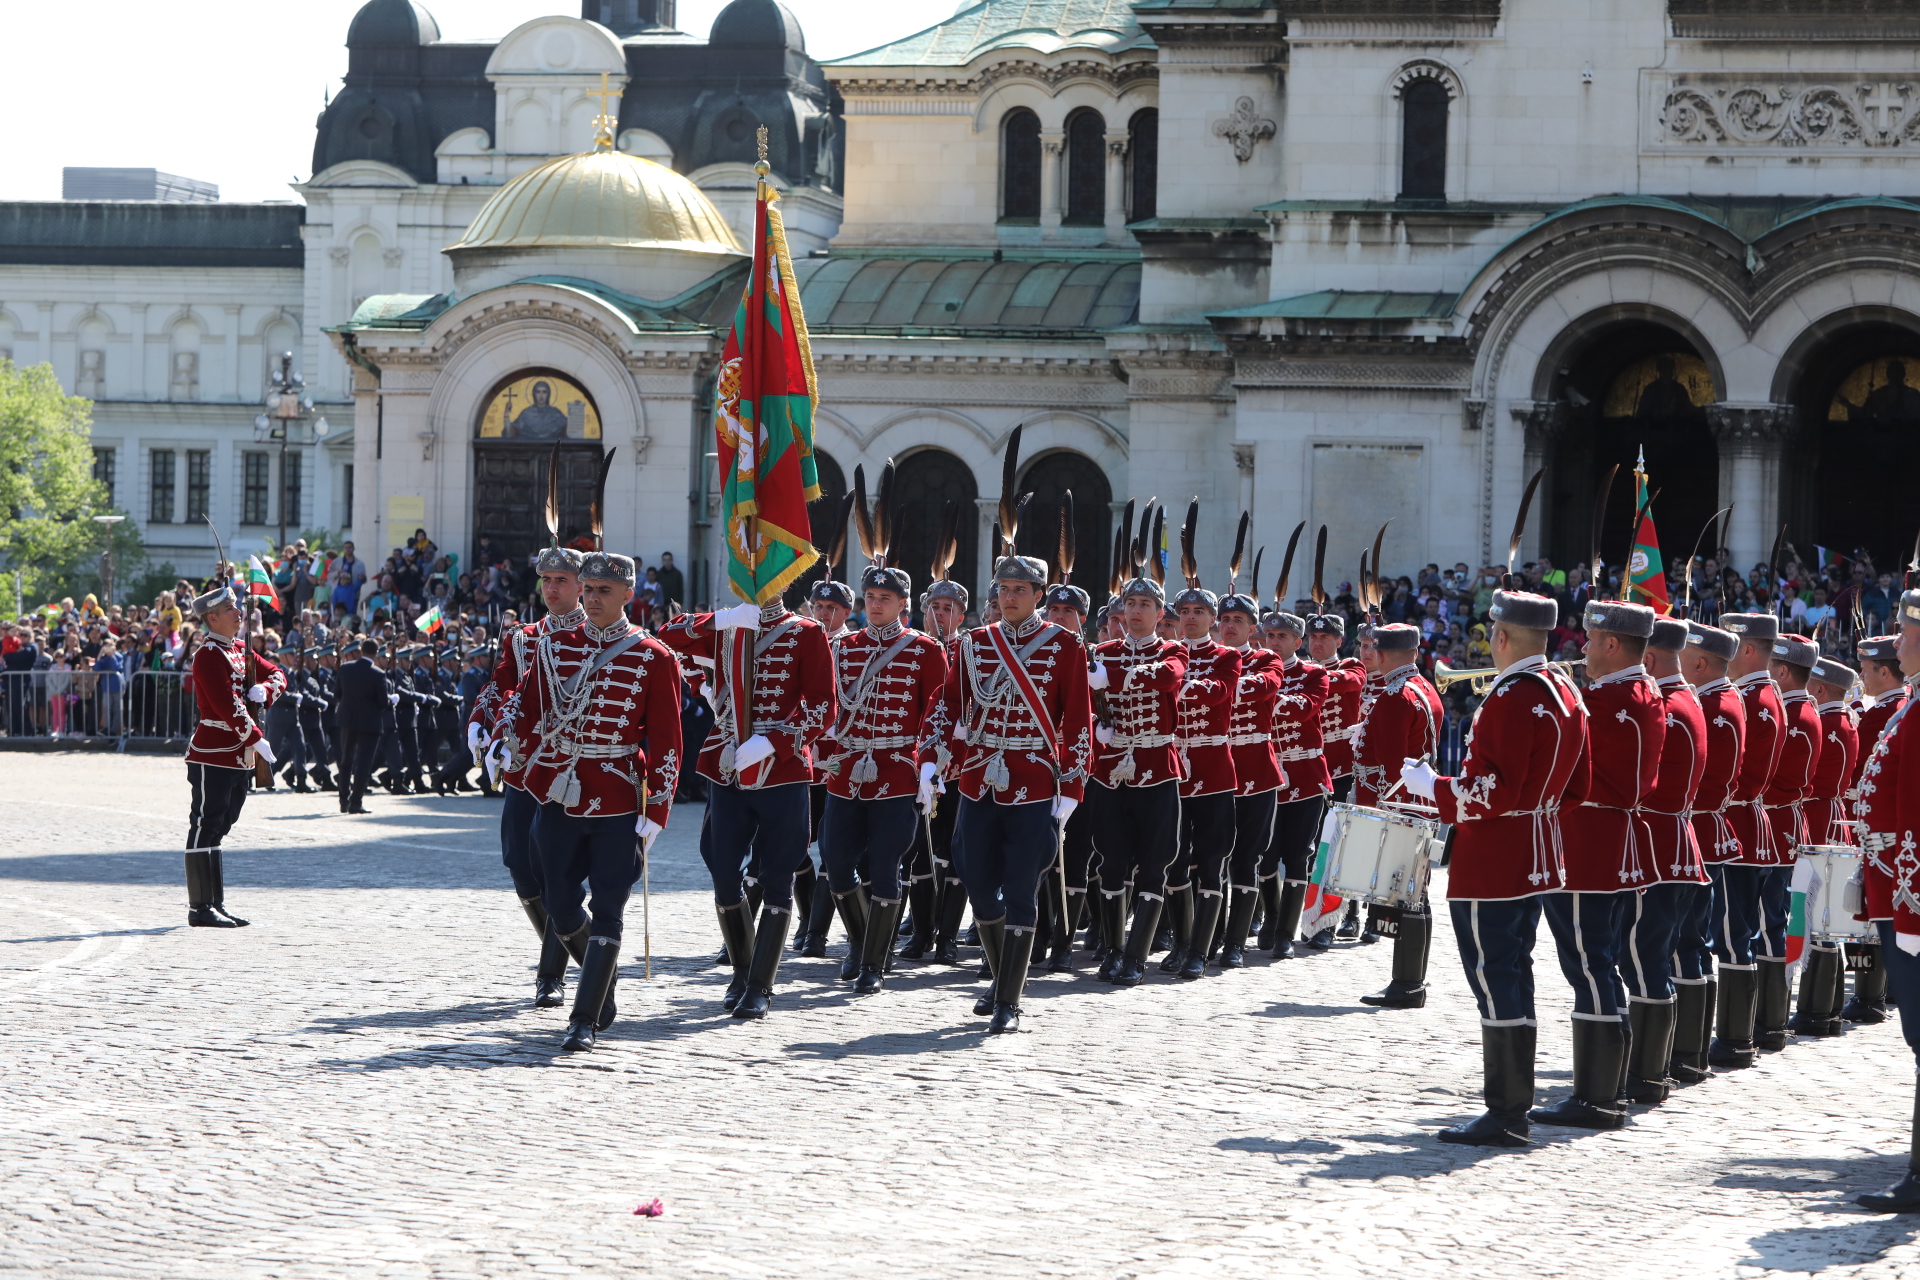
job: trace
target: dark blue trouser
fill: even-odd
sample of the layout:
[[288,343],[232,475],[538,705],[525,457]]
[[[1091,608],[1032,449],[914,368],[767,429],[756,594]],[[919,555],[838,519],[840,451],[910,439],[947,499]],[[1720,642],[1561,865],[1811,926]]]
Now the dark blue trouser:
[[807,860],[811,818],[808,782],[798,782],[753,789],[715,783],[710,788],[707,834],[701,849],[712,880],[717,905],[732,906],[744,900],[746,868],[756,862],[763,905],[791,911],[794,877],[801,863]]
[[[621,941],[624,912],[632,887],[642,873],[635,814],[587,817],[570,816],[559,804],[539,803],[532,825],[533,840],[539,855],[544,904],[555,931],[563,936],[574,933],[591,914],[591,937]],[[583,879],[591,899],[582,888]]]
[[1888,993],[1899,1011],[1903,1037],[1920,1063],[1920,957],[1908,955],[1896,945],[1893,921],[1875,921],[1881,945],[1880,961],[1887,966]]
[[1675,886],[1678,916],[1673,948],[1675,980],[1694,982],[1706,980],[1712,973],[1712,920],[1713,892],[1711,884],[1681,884]]
[[1712,882],[1712,950],[1719,965],[1749,968],[1754,965],[1755,943],[1761,927],[1761,878],[1766,868],[1721,863],[1708,865]]
[[991,921],[1004,917],[1007,927],[1035,929],[1038,919],[1038,885],[1058,852],[1059,827],[1052,816],[1050,799],[1020,804],[1001,804],[989,799],[974,800],[962,797],[957,824],[957,842],[964,844],[966,852],[962,873],[976,920]]
[[1217,894],[1221,892],[1227,864],[1234,851],[1236,839],[1236,799],[1231,791],[1182,799],[1180,805],[1179,854],[1167,877],[1170,887],[1181,887],[1191,884],[1198,890]]
[[1075,809],[1065,827],[1063,845],[1065,880],[1070,891],[1085,891],[1097,872],[1098,853],[1095,838],[1095,818],[1085,803]]
[[828,881],[835,894],[846,894],[864,881],[875,900],[894,901],[900,899],[902,862],[918,836],[920,824],[914,796],[907,795],[883,799],[853,800],[829,794],[826,801],[826,818],[821,845]]
[[1277,805],[1271,839],[1258,864],[1258,877],[1264,880],[1280,874],[1289,882],[1305,883],[1311,874],[1319,836],[1330,796],[1320,795]]
[[1260,866],[1272,843],[1279,791],[1273,790],[1250,796],[1236,796],[1234,803],[1235,829],[1233,849],[1228,861],[1230,886],[1251,889],[1257,887]]
[[532,826],[541,806],[529,793],[515,786],[504,786],[500,823],[502,862],[512,879],[516,893],[522,899],[542,897],[542,883],[539,855],[535,847]]
[[1623,903],[1622,929],[1619,947],[1620,967],[1630,1000],[1663,1004],[1674,1000],[1674,945],[1683,912],[1691,905],[1693,886],[1675,883],[1656,883],[1631,895],[1617,895],[1630,900]]
[[1102,894],[1117,895],[1130,883],[1137,895],[1162,897],[1167,889],[1169,867],[1178,855],[1181,802],[1177,779],[1147,786],[1088,786],[1085,803],[1094,809],[1094,838],[1100,854]]
[[1537,1026],[1531,958],[1543,902],[1540,895],[1512,900],[1454,900],[1448,903],[1463,966],[1484,1026]]
[[1762,915],[1760,935],[1756,947],[1757,955],[1783,961],[1787,955],[1786,935],[1790,904],[1791,866],[1761,868],[1759,901]]
[[1555,892],[1542,895],[1542,910],[1553,935],[1562,971],[1574,992],[1574,1018],[1617,1020],[1620,1016],[1623,990],[1618,971],[1619,918],[1626,905],[1627,894]]

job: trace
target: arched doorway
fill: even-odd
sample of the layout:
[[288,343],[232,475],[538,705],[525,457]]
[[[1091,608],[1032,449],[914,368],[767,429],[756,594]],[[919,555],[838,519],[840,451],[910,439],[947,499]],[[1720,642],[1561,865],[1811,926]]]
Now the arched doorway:
[[971,597],[978,601],[978,486],[970,469],[958,456],[938,448],[925,448],[907,455],[896,462],[896,517],[892,560],[912,576],[917,598],[929,580],[931,560],[951,518],[951,508],[956,504],[961,508],[958,554],[951,576],[967,588]]
[[[814,546],[824,554],[830,551],[838,531],[836,523],[847,488],[843,470],[832,456],[815,448],[816,475],[823,495],[809,505],[810,538]],[[788,589],[783,598],[792,610],[802,608],[813,585],[825,575],[825,562],[819,559]],[[845,556],[835,569],[836,579],[847,581]],[[852,532],[849,526],[849,553],[852,547]]]
[[1101,468],[1085,455],[1061,450],[1034,459],[1023,473],[1020,490],[1034,495],[1022,522],[1018,542],[1022,554],[1038,556],[1052,565],[1057,557],[1061,505],[1065,491],[1072,490],[1075,505],[1076,553],[1073,582],[1087,591],[1097,605],[1105,603],[1113,533],[1110,484]]
[[549,540],[544,520],[549,460],[558,446],[559,535],[564,544],[590,532],[590,510],[602,453],[600,418],[592,397],[570,375],[553,369],[529,367],[505,376],[488,394],[474,428],[473,549],[476,564],[483,555],[481,539],[487,539],[486,554],[518,564]]
[[1880,572],[1898,573],[1910,555],[1920,516],[1905,489],[1920,466],[1920,334],[1890,322],[1871,322],[1850,326],[1828,335],[1806,361],[1792,396],[1796,419],[1781,459],[1782,519],[1788,526],[1788,537],[1810,564],[1815,544],[1851,558],[1864,549]]
[[1597,329],[1563,357],[1553,376],[1554,425],[1547,443],[1543,542],[1547,554],[1561,569],[1588,563],[1592,554],[1595,500],[1608,468],[1620,464],[1602,530],[1601,558],[1617,566],[1629,552],[1634,499],[1633,468],[1643,451],[1651,489],[1658,495],[1651,509],[1668,562],[1684,557],[1719,506],[1719,455],[1708,424],[1706,408],[1720,397],[1706,355],[1675,330],[1651,321],[1625,320]]

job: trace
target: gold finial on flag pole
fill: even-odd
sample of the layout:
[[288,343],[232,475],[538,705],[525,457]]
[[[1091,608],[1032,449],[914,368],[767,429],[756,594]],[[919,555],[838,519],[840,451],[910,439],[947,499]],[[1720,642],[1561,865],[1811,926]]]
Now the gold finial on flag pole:
[[769,156],[769,134],[767,125],[760,125],[757,131],[757,147],[758,157],[755,170],[759,180],[759,199],[764,200],[769,196],[767,178],[770,172]]

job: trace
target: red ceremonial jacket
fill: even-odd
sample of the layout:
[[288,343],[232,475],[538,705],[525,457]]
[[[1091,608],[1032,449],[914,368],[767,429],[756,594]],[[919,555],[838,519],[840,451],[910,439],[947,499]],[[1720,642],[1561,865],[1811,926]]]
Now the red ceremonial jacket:
[[1746,731],[1741,764],[1729,802],[1727,817],[1733,838],[1740,843],[1736,863],[1751,866],[1778,865],[1771,830],[1762,798],[1781,757],[1785,741],[1785,713],[1777,684],[1764,672],[1754,672],[1733,683],[1743,700]]
[[1782,744],[1777,764],[1761,797],[1766,809],[1774,865],[1792,865],[1797,858],[1796,847],[1809,842],[1804,803],[1811,796],[1813,777],[1818,768],[1823,735],[1819,712],[1810,695],[1801,689],[1782,694]]
[[1651,833],[1651,874],[1655,882],[1709,883],[1691,816],[1709,760],[1708,729],[1700,699],[1682,677],[1676,674],[1657,681],[1663,705],[1665,727],[1657,779],[1641,800],[1641,813]]
[[[468,722],[480,724],[490,738],[498,733],[502,711],[532,664],[535,647],[542,637],[578,629],[586,623],[584,608],[577,606],[564,614],[549,613],[535,622],[517,626],[504,634],[490,679],[477,697]],[[502,772],[501,781],[505,785],[525,790],[522,774],[509,760]]]
[[1296,657],[1284,667],[1285,680],[1275,706],[1273,738],[1285,779],[1278,803],[1288,803],[1330,793],[1333,788],[1328,759],[1331,752],[1323,739],[1326,708],[1332,700],[1330,672],[1312,661]]
[[1856,773],[1860,741],[1853,714],[1843,701],[1818,705],[1822,737],[1818,763],[1810,783],[1810,793],[1804,806],[1810,843],[1829,845],[1854,845],[1858,843],[1852,828],[1842,824],[1849,816],[1845,793]]
[[[965,798],[1008,804],[1049,802],[1060,796],[1081,801],[1092,756],[1092,720],[1086,649],[1079,637],[1034,615],[1017,629],[998,623],[968,631],[960,645],[960,660],[950,667],[942,694],[927,721],[923,758],[930,758],[934,739],[953,738],[960,749],[955,752],[958,784]],[[1008,674],[993,635],[998,631],[1029,676],[1047,724],[1041,724],[1017,680]]]
[[1328,693],[1322,705],[1321,726],[1326,761],[1331,779],[1335,780],[1353,773],[1355,759],[1353,739],[1360,730],[1362,695],[1369,675],[1357,658],[1337,659],[1324,668],[1328,677]]
[[1871,705],[1861,710],[1857,724],[1857,737],[1859,745],[1850,785],[1857,787],[1868,758],[1890,719],[1907,700],[1907,687],[1903,685],[1875,700]]
[[1435,750],[1444,710],[1437,693],[1412,663],[1396,669],[1383,678],[1355,738],[1355,755],[1353,803],[1364,806],[1377,806],[1380,796],[1398,782],[1404,758],[1419,759]]
[[[604,631],[592,625],[540,637],[521,685],[503,707],[505,740],[528,794],[540,802],[558,804],[575,817],[605,817],[639,813],[643,777],[646,817],[665,827],[682,765],[681,710],[683,685],[676,655],[623,618]],[[597,655],[637,633],[644,637],[606,661],[587,678],[583,672]]]
[[[1862,770],[1855,809],[1863,825],[1867,917],[1871,920],[1893,920],[1897,933],[1920,934],[1920,718],[1909,714],[1916,701],[1910,696],[1890,715]],[[1916,680],[1910,678],[1907,686],[1910,694]]]
[[[256,653],[248,655],[237,638],[230,640],[208,630],[192,661],[191,674],[197,717],[185,757],[186,762],[239,770],[252,770],[254,757],[253,746],[265,736],[248,709],[257,707],[262,715],[286,690],[286,676],[275,664]],[[264,684],[267,692],[266,703],[248,703],[246,694],[254,684]]]
[[[847,799],[864,800],[912,796],[917,793],[919,753],[926,715],[945,687],[948,665],[945,646],[931,637],[900,624],[883,638],[867,627],[847,633],[834,642],[838,710],[833,726],[820,741],[819,762],[831,794]],[[869,676],[869,666],[899,642],[905,642],[883,668]]]
[[1096,644],[1091,654],[1105,669],[1108,680],[1105,699],[1110,724],[1102,726],[1096,735],[1092,771],[1093,780],[1110,789],[1121,785],[1147,787],[1183,777],[1174,745],[1176,714],[1174,698],[1186,678],[1188,658],[1184,645],[1152,635],[1139,642],[1129,638]]
[[1564,837],[1567,891],[1603,893],[1635,890],[1655,881],[1651,836],[1645,819],[1637,812],[1643,797],[1652,790],[1658,773],[1665,730],[1663,701],[1656,687],[1638,664],[1590,683],[1583,694],[1588,714],[1587,747],[1567,792]]
[[1182,799],[1233,792],[1237,789],[1230,730],[1241,667],[1241,651],[1221,645],[1210,637],[1199,641],[1183,642],[1187,651],[1187,677],[1175,697],[1176,742],[1183,766]]
[[1728,818],[1731,797],[1745,756],[1745,702],[1724,676],[1695,688],[1707,727],[1707,765],[1694,800],[1694,833],[1705,863],[1731,862],[1737,859],[1741,846]]
[[[814,619],[790,613],[769,621],[763,619],[758,633],[752,633],[751,731],[769,738],[775,753],[761,769],[754,788],[813,781],[813,744],[827,729],[835,700],[832,656],[824,628]],[[681,615],[662,628],[658,637],[668,648],[697,662],[709,676],[716,693],[715,723],[697,760],[697,772],[720,785],[735,785],[735,774],[721,768],[723,754],[733,745],[733,716],[728,708],[729,684],[721,657],[723,630],[713,625],[711,613]]]
[[1554,891],[1564,887],[1561,801],[1585,746],[1587,713],[1571,683],[1538,655],[1518,661],[1500,676],[1473,717],[1460,776],[1438,778],[1435,795],[1442,822],[1456,824],[1447,886],[1449,900],[1508,900]]
[[1250,646],[1239,651],[1242,663],[1229,731],[1237,796],[1256,796],[1282,787],[1286,780],[1278,761],[1274,740],[1276,701],[1287,678],[1278,653]]

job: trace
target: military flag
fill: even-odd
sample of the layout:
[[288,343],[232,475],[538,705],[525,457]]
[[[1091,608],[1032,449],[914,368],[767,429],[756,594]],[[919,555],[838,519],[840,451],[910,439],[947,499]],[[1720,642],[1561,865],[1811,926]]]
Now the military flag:
[[1648,480],[1642,453],[1636,464],[1635,512],[1640,516],[1628,565],[1628,586],[1622,597],[1629,601],[1648,605],[1661,615],[1671,615],[1672,608],[1660,546],[1648,499]]

